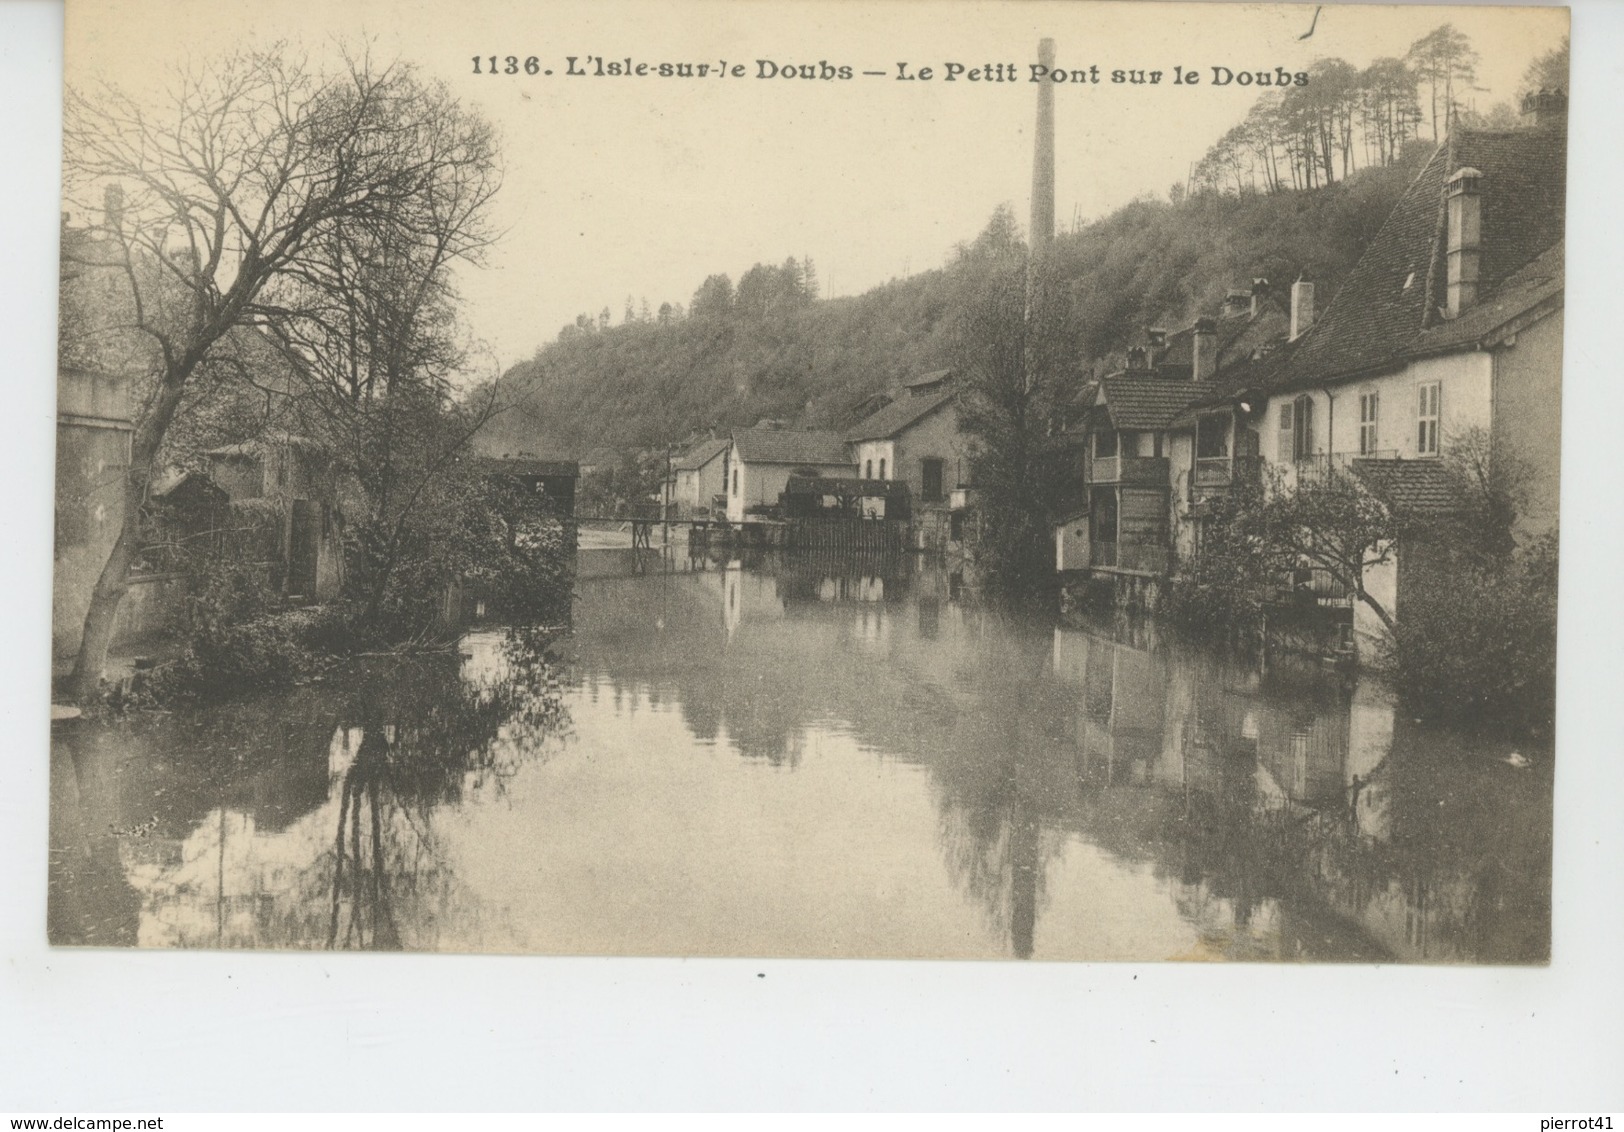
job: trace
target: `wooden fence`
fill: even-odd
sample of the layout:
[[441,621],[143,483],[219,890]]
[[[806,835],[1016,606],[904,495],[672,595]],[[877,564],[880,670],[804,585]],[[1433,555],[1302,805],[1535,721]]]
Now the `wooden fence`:
[[794,520],[789,523],[788,549],[891,555],[901,553],[905,548],[909,525],[906,521],[856,518],[808,518]]

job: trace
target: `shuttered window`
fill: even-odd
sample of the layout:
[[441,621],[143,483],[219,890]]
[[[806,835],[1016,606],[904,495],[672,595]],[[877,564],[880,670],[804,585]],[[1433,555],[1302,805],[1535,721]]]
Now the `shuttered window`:
[[1437,455],[1439,451],[1439,427],[1441,416],[1441,385],[1437,381],[1418,386],[1418,399],[1417,455]]
[[1277,460],[1282,463],[1291,462],[1295,457],[1294,425],[1295,405],[1290,403],[1282,403],[1279,408],[1279,426]]
[[1359,404],[1360,413],[1359,450],[1361,455],[1375,455],[1378,447],[1378,426],[1379,395],[1376,391],[1360,394]]

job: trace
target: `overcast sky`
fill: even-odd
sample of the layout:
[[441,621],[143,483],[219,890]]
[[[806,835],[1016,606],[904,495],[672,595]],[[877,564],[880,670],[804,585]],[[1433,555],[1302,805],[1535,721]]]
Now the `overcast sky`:
[[[317,55],[370,37],[377,52],[415,62],[489,117],[503,134],[506,177],[493,217],[505,234],[484,270],[464,273],[468,321],[504,366],[527,357],[578,313],[609,307],[618,323],[626,297],[685,303],[704,276],[796,256],[814,259],[826,294],[854,295],[891,278],[940,265],[955,242],[973,237],[1000,202],[1012,203],[1025,224],[1030,193],[1031,131],[1037,89],[1025,74],[1041,35],[1056,38],[1061,69],[1161,68],[1161,85],[1061,85],[1056,88],[1058,223],[1101,215],[1142,193],[1162,194],[1257,98],[1258,88],[1212,86],[1213,68],[1302,71],[1316,57],[1338,55],[1360,66],[1381,55],[1402,55],[1413,40],[1445,21],[1468,33],[1481,55],[1479,107],[1512,97],[1526,65],[1567,33],[1564,9],[1324,6],[1315,23],[1315,5],[1009,2],[721,3],[315,0],[75,0],[68,17],[67,76],[109,78],[135,93],[152,93],[170,62],[205,59],[240,43],[288,38]],[[661,62],[743,63],[743,78],[566,77],[567,56]],[[850,80],[758,79],[758,61],[854,68]],[[1020,82],[942,82],[947,63],[1016,65]],[[475,55],[537,59],[541,75],[473,74]],[[931,82],[895,79],[902,63],[936,69]],[[1173,66],[1198,69],[1200,85],[1173,86]]]

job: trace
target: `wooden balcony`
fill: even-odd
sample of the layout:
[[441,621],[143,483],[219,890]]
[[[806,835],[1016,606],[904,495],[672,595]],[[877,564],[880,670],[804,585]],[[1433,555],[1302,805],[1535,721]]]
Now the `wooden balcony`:
[[1196,489],[1207,493],[1219,489],[1226,489],[1236,484],[1258,484],[1261,478],[1262,458],[1255,456],[1228,457],[1197,457],[1192,475],[1192,486]]
[[1110,485],[1156,487],[1165,488],[1169,486],[1169,461],[1167,457],[1144,457],[1114,456],[1110,457],[1091,457],[1088,461],[1088,482],[1093,485],[1106,486]]

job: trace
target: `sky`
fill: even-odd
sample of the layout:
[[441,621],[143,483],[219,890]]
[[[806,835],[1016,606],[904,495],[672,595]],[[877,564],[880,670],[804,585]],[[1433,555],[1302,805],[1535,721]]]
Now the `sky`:
[[[1144,193],[1163,195],[1219,135],[1245,115],[1260,88],[1213,84],[1214,69],[1299,72],[1320,56],[1339,56],[1360,67],[1382,55],[1402,55],[1414,40],[1445,21],[1467,33],[1480,54],[1478,106],[1512,98],[1527,64],[1567,34],[1567,12],[1557,8],[1323,5],[1271,4],[926,0],[886,3],[603,0],[538,4],[516,0],[258,0],[250,6],[203,0],[75,0],[68,12],[65,66],[69,83],[107,79],[141,98],[158,96],[169,64],[208,59],[243,44],[287,39],[318,59],[370,39],[375,55],[415,63],[496,124],[503,141],[505,176],[491,216],[502,235],[483,268],[460,273],[470,330],[502,369],[527,357],[579,314],[609,308],[619,323],[626,300],[686,303],[706,275],[810,256],[827,296],[855,295],[893,278],[941,265],[957,242],[973,238],[1001,202],[1028,219],[1035,92],[1028,70],[1042,36],[1055,38],[1060,70],[1099,68],[1102,83],[1055,85],[1058,225],[1097,217]],[[706,61],[714,70],[707,79],[596,75],[590,57],[652,64]],[[761,78],[762,63],[852,68],[852,79]],[[1116,68],[1163,71],[1157,85],[1112,84]],[[1017,81],[969,81],[970,71],[988,64]],[[517,58],[519,74],[489,73],[491,56]],[[1172,83],[1175,65],[1202,76],[1196,86]],[[586,75],[567,76],[571,55]],[[949,62],[965,69],[945,82]]]

